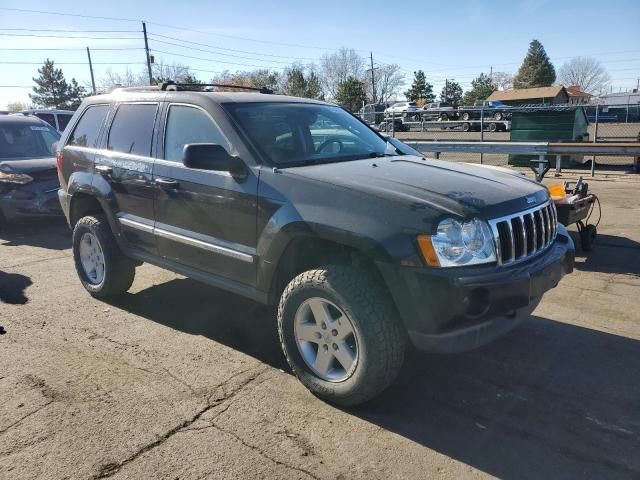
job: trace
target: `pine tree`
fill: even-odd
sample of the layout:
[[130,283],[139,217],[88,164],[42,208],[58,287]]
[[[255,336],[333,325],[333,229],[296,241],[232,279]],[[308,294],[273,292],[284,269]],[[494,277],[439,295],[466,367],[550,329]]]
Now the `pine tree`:
[[324,100],[324,93],[323,95],[320,79],[315,72],[311,71],[307,78],[306,92],[305,97],[315,99]]
[[422,70],[414,71],[414,79],[410,89],[404,92],[404,93],[408,100],[415,101],[420,100],[424,102],[430,102],[434,100],[435,96],[433,93],[433,86],[426,81],[426,76]]
[[534,39],[530,44],[527,54],[522,64],[513,80],[513,85],[515,89],[552,86],[556,79],[556,73],[554,67],[546,53],[545,49],[539,41]]
[[287,95],[299,97],[305,97],[307,92],[307,82],[301,69],[296,67],[294,67],[286,73],[287,77],[286,82],[284,86],[284,91]]
[[73,109],[77,108],[86,94],[86,90],[73,79],[69,85],[65,79],[61,69],[56,69],[53,60],[46,59],[42,67],[38,69],[39,77],[32,80],[37,84],[33,88],[33,94],[28,94],[34,104],[39,106],[60,108]]
[[463,97],[463,105],[473,105],[476,101],[487,99],[496,89],[496,87],[489,76],[482,73],[471,82],[472,89],[466,92]]
[[364,83],[350,76],[343,82],[339,86],[335,96],[335,102],[352,112],[359,111],[366,99],[366,89]]
[[453,106],[457,106],[461,103],[463,95],[463,91],[460,85],[456,82],[452,80],[447,80],[443,89],[440,96],[441,101],[449,103],[449,105]]

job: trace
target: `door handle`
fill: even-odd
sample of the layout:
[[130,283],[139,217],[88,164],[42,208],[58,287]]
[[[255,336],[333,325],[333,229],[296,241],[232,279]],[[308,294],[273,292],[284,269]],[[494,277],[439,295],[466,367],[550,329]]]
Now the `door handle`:
[[94,169],[102,175],[108,176],[108,175],[112,174],[113,170],[112,167],[105,165],[97,165]]
[[155,182],[159,187],[160,188],[164,190],[174,190],[178,188],[180,183],[174,180],[173,180],[161,178],[157,178],[156,177]]

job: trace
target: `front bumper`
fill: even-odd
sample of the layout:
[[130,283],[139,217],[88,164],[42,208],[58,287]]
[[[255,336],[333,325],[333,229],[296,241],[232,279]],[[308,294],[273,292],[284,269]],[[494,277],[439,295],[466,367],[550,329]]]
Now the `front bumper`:
[[25,217],[54,216],[62,215],[57,195],[58,185],[57,181],[53,182],[43,182],[21,186],[0,194],[0,212],[5,220],[10,220]]
[[563,276],[573,271],[574,261],[574,245],[565,228],[559,224],[557,239],[547,251],[530,260],[511,267],[498,268],[494,265],[464,268],[426,269],[381,266],[381,271],[405,325],[412,343],[418,348],[425,351],[450,353],[470,350],[487,343],[510,330],[529,315],[545,292],[555,287]]

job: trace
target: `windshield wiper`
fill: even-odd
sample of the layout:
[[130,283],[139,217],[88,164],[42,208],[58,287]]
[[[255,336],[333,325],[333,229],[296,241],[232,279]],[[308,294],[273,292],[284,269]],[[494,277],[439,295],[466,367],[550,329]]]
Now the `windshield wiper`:
[[371,152],[367,153],[324,158],[312,159],[307,159],[283,163],[276,166],[279,168],[283,168],[314,165],[318,164],[335,163],[354,160],[360,160],[370,158],[378,158],[388,156],[381,152]]

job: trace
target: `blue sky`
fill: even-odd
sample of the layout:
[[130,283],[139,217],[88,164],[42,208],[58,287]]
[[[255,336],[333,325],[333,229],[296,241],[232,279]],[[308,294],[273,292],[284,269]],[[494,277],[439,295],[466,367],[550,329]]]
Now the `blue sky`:
[[[456,79],[465,89],[473,77],[493,66],[494,71],[516,72],[532,38],[540,39],[557,68],[572,56],[586,55],[598,58],[610,72],[615,90],[634,88],[640,73],[640,2],[636,0],[564,2],[542,0],[437,2],[406,0],[402,2],[345,0],[260,2],[248,0],[231,2],[192,0],[180,2],[110,0],[96,3],[59,0],[55,2],[0,0],[0,7],[147,20],[150,34],[168,36],[212,46],[193,46],[210,51],[212,47],[243,51],[219,50],[224,56],[161,43],[151,40],[150,48],[172,53],[156,53],[156,57],[189,65],[195,69],[210,71],[249,70],[251,66],[235,65],[231,62],[279,69],[292,62],[308,63],[340,47],[354,48],[365,57],[372,50],[375,63],[397,63],[403,68],[409,84],[412,70],[422,68],[439,93],[446,77]],[[90,81],[84,47],[91,47],[97,78],[103,77],[107,68],[123,72],[127,62],[132,70],[143,70],[145,61],[140,22],[83,18],[0,10],[0,86],[30,86],[39,66],[5,62],[42,62],[47,56],[59,63],[67,78],[75,77],[82,84]],[[0,92],[0,109],[10,101],[28,101],[29,88],[2,88]],[[40,31],[45,30],[123,30],[127,32],[64,33]],[[110,39],[25,37],[17,35],[97,36]],[[14,48],[58,48],[63,50],[8,50]],[[200,79],[208,80],[213,73],[195,72]],[[187,59],[176,54],[204,57],[209,60]],[[97,50],[100,48],[138,48],[134,50]],[[33,29],[28,32],[14,29]]]

